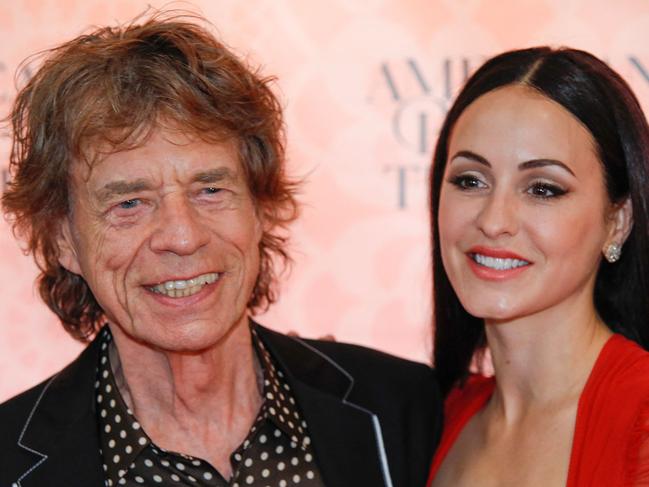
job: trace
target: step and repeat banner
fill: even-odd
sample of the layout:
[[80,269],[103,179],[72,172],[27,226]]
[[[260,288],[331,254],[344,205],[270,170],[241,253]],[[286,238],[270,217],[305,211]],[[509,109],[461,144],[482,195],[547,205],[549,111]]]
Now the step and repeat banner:
[[[504,50],[542,44],[565,45],[586,49],[605,59],[629,81],[645,106],[649,110],[649,3],[645,0],[598,1],[588,0],[212,0],[170,3],[147,0],[17,0],[0,4],[0,108],[3,118],[8,112],[16,91],[35,66],[16,78],[16,68],[28,56],[85,32],[93,26],[125,22],[149,7],[185,9],[204,15],[214,26],[215,33],[239,54],[279,79],[275,87],[285,107],[290,173],[304,181],[300,197],[303,207],[301,219],[292,227],[293,270],[282,278],[281,300],[258,320],[271,327],[311,337],[332,334],[339,340],[363,344],[416,360],[429,361],[431,353],[429,242],[426,178],[438,128],[451,100],[469,73],[488,57]],[[37,270],[4,220],[0,222],[0,273],[4,287],[0,295],[0,402],[55,372],[80,352],[82,345],[69,338],[38,297],[33,283]],[[8,182],[9,134],[3,129],[0,140],[0,191]]]

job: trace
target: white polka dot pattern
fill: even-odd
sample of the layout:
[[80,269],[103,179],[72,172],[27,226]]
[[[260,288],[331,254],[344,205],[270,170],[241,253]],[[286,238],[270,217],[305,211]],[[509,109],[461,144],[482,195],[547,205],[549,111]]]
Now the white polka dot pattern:
[[167,486],[241,487],[246,486],[288,486],[320,487],[324,485],[311,448],[307,425],[301,417],[289,385],[254,330],[252,329],[253,343],[263,369],[263,403],[256,420],[245,440],[230,458],[234,474],[228,481],[206,461],[179,453],[167,451],[153,444],[124,402],[115,384],[109,360],[108,347],[112,339],[107,327],[102,332],[102,344],[96,384],[96,401],[100,433],[101,455],[106,476],[105,485],[110,487],[119,485],[128,486],[150,485]]

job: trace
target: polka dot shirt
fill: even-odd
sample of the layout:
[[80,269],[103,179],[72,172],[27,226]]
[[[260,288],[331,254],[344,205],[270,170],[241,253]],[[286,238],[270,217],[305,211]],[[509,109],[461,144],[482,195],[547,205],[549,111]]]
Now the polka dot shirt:
[[178,486],[243,487],[248,486],[279,487],[324,487],[314,456],[307,426],[300,414],[290,386],[252,327],[253,344],[261,363],[263,372],[263,403],[255,421],[243,443],[230,456],[233,473],[232,478],[227,480],[208,462],[202,459],[162,449],[153,443],[123,400],[117,388],[110,364],[108,349],[112,339],[108,326],[101,333],[101,351],[96,384],[96,399],[100,440],[100,453],[102,460],[106,486]]

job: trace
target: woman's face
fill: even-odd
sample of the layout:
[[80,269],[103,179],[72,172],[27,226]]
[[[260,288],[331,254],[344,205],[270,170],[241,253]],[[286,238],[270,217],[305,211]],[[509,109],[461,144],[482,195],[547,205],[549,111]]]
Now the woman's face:
[[485,94],[469,105],[457,121],[449,141],[448,158],[441,190],[438,220],[442,260],[450,281],[462,304],[471,315],[495,321],[510,320],[534,314],[555,306],[573,303],[592,306],[595,276],[604,249],[611,241],[622,242],[628,207],[613,207],[607,196],[602,168],[590,133],[576,118],[560,105],[527,87],[512,85]]

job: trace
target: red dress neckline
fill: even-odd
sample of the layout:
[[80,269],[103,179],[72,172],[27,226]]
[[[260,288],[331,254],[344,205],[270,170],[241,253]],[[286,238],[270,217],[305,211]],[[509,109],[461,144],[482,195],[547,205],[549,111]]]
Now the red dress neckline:
[[[633,342],[617,334],[613,334],[603,346],[590,373],[578,402],[568,474],[566,487],[574,487],[583,485],[579,479],[580,471],[578,465],[588,444],[586,436],[593,418],[593,401],[602,401],[602,385],[616,379],[615,374],[628,376],[629,360],[634,367],[637,373],[646,373],[649,369],[649,354]],[[496,384],[496,378],[473,374],[462,388],[454,388],[445,401],[445,425],[440,443],[432,463],[427,485],[431,485],[441,465],[458,437],[472,417],[483,408],[492,395]],[[601,416],[601,411],[596,411],[596,416]],[[619,404],[620,408],[624,409],[624,404]],[[649,391],[644,390],[642,397]]]

